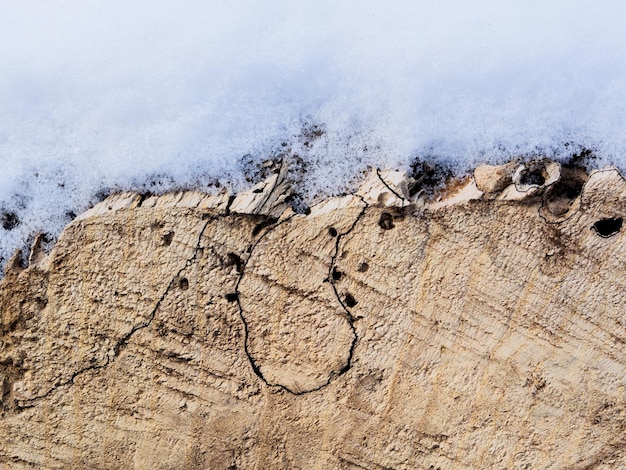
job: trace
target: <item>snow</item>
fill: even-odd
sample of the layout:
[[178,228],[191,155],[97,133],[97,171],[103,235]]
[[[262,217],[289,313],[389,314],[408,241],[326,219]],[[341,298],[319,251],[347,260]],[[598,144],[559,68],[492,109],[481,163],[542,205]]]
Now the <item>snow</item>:
[[[415,156],[433,158],[462,170],[483,161],[496,162],[519,156],[540,154],[562,159],[583,146],[595,150],[599,165],[612,164],[626,168],[626,3],[614,1],[384,1],[177,1],[0,1],[0,211],[14,213],[21,223],[10,230],[0,228],[0,256],[5,258],[38,230],[56,236],[73,215],[95,202],[97,193],[114,189],[163,190],[174,187],[195,187],[210,190],[217,181],[236,190],[245,186],[245,159],[261,160],[288,148],[307,162],[307,177],[302,189],[305,196],[340,193],[367,165],[404,169]],[[323,135],[306,138],[315,125]]]

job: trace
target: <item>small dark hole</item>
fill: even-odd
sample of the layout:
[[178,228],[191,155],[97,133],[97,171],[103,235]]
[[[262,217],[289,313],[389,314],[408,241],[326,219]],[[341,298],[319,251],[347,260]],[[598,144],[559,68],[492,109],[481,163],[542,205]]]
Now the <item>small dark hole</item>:
[[8,231],[12,230],[20,224],[20,220],[15,212],[3,212],[0,216],[0,221],[4,229]]
[[535,185],[542,186],[545,182],[545,178],[541,170],[537,170],[533,171],[523,171],[520,176],[520,184],[527,186]]
[[358,272],[366,272],[369,268],[369,264],[365,262],[362,262],[358,269]]
[[227,259],[226,266],[228,267],[232,266],[236,266],[236,271],[241,274],[243,264],[241,258],[236,254],[232,252],[231,252],[227,254]]
[[606,238],[610,237],[616,234],[621,230],[623,222],[623,218],[608,218],[597,221],[592,227],[599,236]]
[[379,226],[384,230],[390,230],[394,228],[393,219],[392,215],[390,213],[384,212],[381,215],[379,222]]
[[226,300],[229,302],[234,302],[238,300],[239,296],[239,294],[235,292],[236,293],[229,293],[225,295]]
[[332,275],[333,280],[337,281],[340,280],[343,274],[343,273],[335,268],[333,268]]
[[352,294],[348,293],[346,293],[345,298],[345,303],[347,307],[354,307],[357,303],[357,302]]
[[163,235],[163,243],[165,246],[169,246],[172,242],[174,236],[174,232],[171,231]]
[[179,285],[180,289],[185,290],[187,290],[189,287],[189,282],[187,278],[181,278],[179,281]]
[[263,189],[258,188],[254,190],[253,189],[252,193],[258,194],[263,192]]
[[329,227],[328,232],[331,237],[336,237],[338,234],[337,230],[333,227]]

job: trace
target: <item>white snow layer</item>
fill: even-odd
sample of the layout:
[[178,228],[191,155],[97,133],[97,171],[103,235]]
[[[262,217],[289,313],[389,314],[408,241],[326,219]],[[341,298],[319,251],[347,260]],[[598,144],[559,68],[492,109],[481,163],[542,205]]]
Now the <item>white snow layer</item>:
[[[169,1],[81,0],[72,1],[0,0],[0,209],[5,227],[0,226],[0,257],[5,258],[38,230],[56,235],[72,216],[92,203],[100,190],[137,188],[206,187],[217,180],[236,190],[243,185],[242,157],[260,160],[287,148],[308,162],[305,195],[337,193],[366,166],[405,168],[414,157],[435,158],[463,169],[482,161],[501,161],[518,155],[545,155],[565,159],[573,148],[592,148],[601,163],[626,167],[626,3],[615,0],[487,1],[282,1]],[[324,130],[321,138],[307,139],[312,125]]]

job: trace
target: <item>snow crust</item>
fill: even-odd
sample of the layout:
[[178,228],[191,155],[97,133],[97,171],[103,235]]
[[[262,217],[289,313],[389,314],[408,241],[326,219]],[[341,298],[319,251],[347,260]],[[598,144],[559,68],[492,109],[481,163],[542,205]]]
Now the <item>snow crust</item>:
[[459,172],[482,161],[497,162],[518,156],[546,155],[563,159],[582,147],[593,149],[598,165],[611,164],[626,168],[626,3],[617,1],[393,1],[176,1],[0,1],[0,213],[15,215],[19,222],[10,229],[0,227],[0,257],[5,258],[37,230],[56,235],[70,219],[111,189],[165,190],[176,187],[214,188],[217,183],[237,190],[245,185],[246,165],[283,152],[299,155],[306,164],[305,195],[336,194],[368,166],[406,169],[414,157],[430,158],[453,165]]

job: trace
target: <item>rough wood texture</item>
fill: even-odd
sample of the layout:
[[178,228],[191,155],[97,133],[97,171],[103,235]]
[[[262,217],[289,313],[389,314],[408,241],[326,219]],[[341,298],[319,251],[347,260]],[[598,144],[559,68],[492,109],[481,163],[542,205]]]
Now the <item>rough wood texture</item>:
[[146,198],[131,193],[111,197],[71,223],[48,256],[34,248],[29,268],[21,268],[15,256],[0,286],[1,468],[224,468],[408,469],[525,468],[602,469],[626,467],[626,389],[625,244],[620,222],[626,215],[626,183],[616,170],[598,171],[589,175],[540,161],[479,170],[475,179],[436,200],[408,196],[410,182],[404,174],[374,171],[359,193],[314,205],[309,215],[296,214],[287,207],[289,185],[283,171],[238,197],[182,193]]

